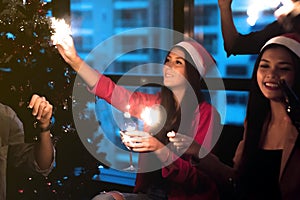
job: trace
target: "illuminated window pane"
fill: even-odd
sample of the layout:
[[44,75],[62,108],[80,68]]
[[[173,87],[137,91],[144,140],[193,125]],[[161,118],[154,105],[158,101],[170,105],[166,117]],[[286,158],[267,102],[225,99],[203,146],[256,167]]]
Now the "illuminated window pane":
[[[143,27],[155,27],[172,28],[172,0],[155,1],[151,0],[107,0],[103,1],[95,0],[70,0],[72,30],[75,44],[79,54],[83,58],[92,66],[103,73],[111,75],[121,75],[128,72],[134,76],[157,76],[161,77],[162,73],[161,68],[154,65],[150,65],[131,72],[129,71],[147,63],[163,63],[166,52],[153,49],[137,49],[120,56],[108,63],[104,63],[103,66],[97,66],[101,61],[117,52],[122,52],[134,46],[144,47],[153,44],[158,45],[164,41],[149,38],[142,33],[133,35],[129,34],[111,48],[98,48],[96,47],[117,34],[131,29]],[[98,117],[102,130],[95,133],[98,138],[103,136],[120,148],[119,150],[115,148],[110,149],[106,148],[105,144],[99,142],[97,151],[107,153],[106,159],[113,165],[127,167],[129,162],[129,153],[123,153],[124,146],[120,141],[119,130],[111,114],[111,107],[101,99],[97,99],[96,104],[96,109]],[[110,177],[104,181],[110,181],[122,184],[133,185],[134,183],[135,174],[129,173],[123,173],[124,179],[113,177],[117,172],[112,169],[107,169],[101,168],[102,178]],[[158,87],[144,88],[141,90],[151,93],[157,92]],[[134,154],[134,165],[137,165],[137,154]],[[93,51],[92,55],[89,53]]]
[[[194,22],[194,36],[197,41],[204,45],[207,50],[211,53],[217,62],[219,72],[224,79],[228,78],[237,80],[236,84],[238,84],[239,79],[250,79],[251,77],[256,55],[240,55],[234,56],[232,55],[228,58],[223,46],[224,42],[222,37],[220,16],[218,4],[218,1],[212,0],[194,0],[194,7],[195,11]],[[232,4],[234,22],[239,32],[243,34],[262,29],[266,25],[274,20],[273,10],[261,1],[234,1]],[[248,97],[248,92],[242,91],[226,91],[227,102],[226,109],[227,107],[226,114],[222,119],[223,123],[228,124],[243,125]],[[260,17],[254,21],[251,15],[249,17],[246,11],[253,6],[256,6],[256,10],[261,12],[259,14]],[[222,102],[216,104],[219,108],[223,107]],[[249,23],[251,22],[256,22],[253,24]]]

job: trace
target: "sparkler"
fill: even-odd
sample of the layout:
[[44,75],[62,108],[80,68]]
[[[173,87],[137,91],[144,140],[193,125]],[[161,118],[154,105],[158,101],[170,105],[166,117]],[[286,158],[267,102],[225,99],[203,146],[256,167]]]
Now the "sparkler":
[[140,117],[143,121],[145,126],[144,125],[145,130],[150,131],[152,136],[158,133],[164,126],[166,122],[167,118],[167,113],[166,111],[161,105],[157,104],[150,107],[145,107],[141,113]]
[[156,107],[151,107],[153,108],[147,107],[145,107],[141,114],[141,119],[143,120],[145,124],[149,126],[153,126],[159,123],[161,117],[160,114],[159,109],[156,109]]
[[283,0],[281,1],[282,5],[282,6],[274,12],[275,17],[277,17],[277,18],[281,16],[281,15],[285,15],[291,12],[294,8],[294,3],[290,0]]
[[70,25],[67,24],[64,19],[57,19],[53,17],[52,19],[51,17],[51,28],[53,28],[54,32],[52,36],[51,35],[51,39],[54,45],[58,43],[59,43],[64,40],[64,38],[70,37],[70,36],[72,33]]
[[126,108],[127,111],[124,113],[124,117],[126,118],[130,118],[131,116],[129,112],[130,106],[131,105],[127,105]]

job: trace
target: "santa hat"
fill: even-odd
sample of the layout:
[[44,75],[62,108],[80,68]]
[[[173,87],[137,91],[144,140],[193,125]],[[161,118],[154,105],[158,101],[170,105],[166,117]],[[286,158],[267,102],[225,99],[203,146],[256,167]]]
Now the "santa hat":
[[296,54],[300,59],[300,35],[296,33],[287,33],[289,34],[280,35],[282,36],[277,36],[267,41],[263,47],[262,46],[261,51],[265,49],[265,47],[266,47],[271,44],[278,44],[286,47]]
[[214,66],[216,65],[216,63],[214,59],[210,53],[201,45],[197,42],[193,41],[183,41],[174,45],[174,47],[180,47],[186,50],[192,59],[192,60],[196,66],[195,66],[199,72],[202,77],[204,77],[209,70],[210,69]]

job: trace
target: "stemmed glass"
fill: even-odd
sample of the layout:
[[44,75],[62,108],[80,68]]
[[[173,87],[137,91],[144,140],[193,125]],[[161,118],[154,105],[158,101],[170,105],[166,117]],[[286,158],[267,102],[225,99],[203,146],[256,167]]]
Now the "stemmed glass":
[[[135,131],[137,129],[137,125],[133,120],[128,112],[125,112],[124,115],[124,123],[122,129],[124,129],[120,131],[120,133],[123,138],[123,140],[127,141],[129,140],[130,142],[130,136],[126,135],[126,132],[129,131]],[[129,167],[128,167],[122,170],[129,171],[135,171],[137,170],[135,166],[133,164],[133,156],[132,149],[129,147],[125,145],[126,147],[129,151],[130,160],[129,163]]]

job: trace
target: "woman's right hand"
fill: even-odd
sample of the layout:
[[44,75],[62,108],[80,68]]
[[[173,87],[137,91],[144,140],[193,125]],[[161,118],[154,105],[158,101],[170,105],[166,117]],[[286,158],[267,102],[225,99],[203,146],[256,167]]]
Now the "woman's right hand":
[[[296,19],[297,16],[299,16],[300,12],[300,3],[299,1],[295,1],[291,0],[289,1],[288,1],[282,6],[274,12],[274,16],[276,17],[278,22],[282,25],[287,32],[296,31],[300,30],[299,29],[299,20],[298,18]],[[297,30],[294,30],[295,29]]]
[[71,35],[66,35],[64,36],[58,40],[53,40],[53,44],[56,45],[57,48],[59,52],[65,61],[66,62],[76,71],[87,84],[91,89],[95,86],[99,79],[99,73],[91,67],[85,62],[81,59],[76,50],[75,47],[73,39]]
[[56,40],[58,41],[53,40],[53,44],[56,45],[57,48],[59,52],[63,58],[73,69],[77,71],[76,67],[79,66],[79,62],[80,64],[82,60],[81,59],[78,55],[76,50],[75,47],[73,39],[71,35],[66,35],[66,36],[59,40]]

